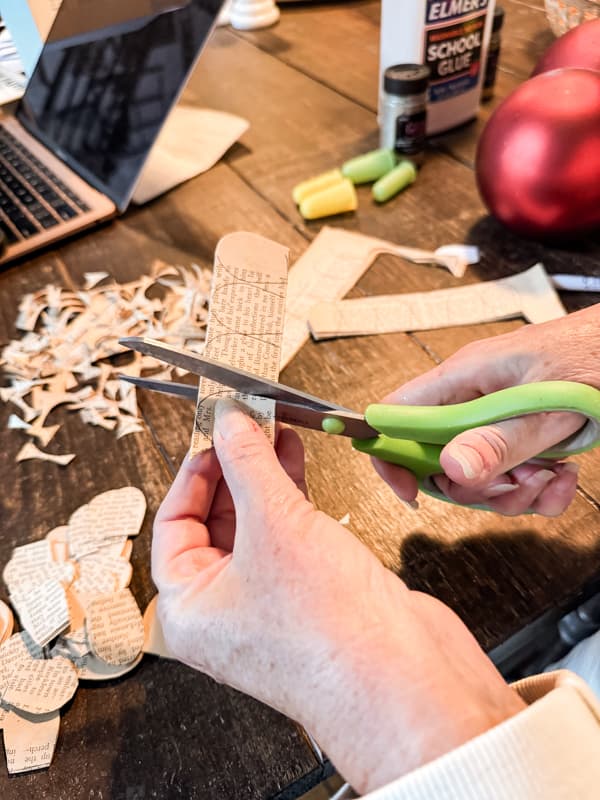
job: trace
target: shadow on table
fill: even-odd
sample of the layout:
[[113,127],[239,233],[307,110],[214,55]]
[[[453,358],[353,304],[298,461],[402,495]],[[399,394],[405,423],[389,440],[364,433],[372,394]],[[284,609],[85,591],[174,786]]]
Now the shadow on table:
[[[466,621],[505,678],[513,680],[543,669],[567,652],[578,641],[600,627],[600,618],[580,622],[565,635],[563,618],[600,592],[600,540],[590,548],[571,547],[563,541],[543,537],[531,530],[515,534],[502,531],[491,531],[448,544],[419,531],[404,539],[401,550],[402,576],[410,588],[431,593],[433,586],[437,598],[451,607]],[[498,630],[507,632],[503,637],[498,637]],[[547,609],[540,614],[531,609]]]
[[[600,231],[566,240],[548,241],[544,242],[520,236],[512,232],[490,215],[480,218],[471,228],[468,235],[468,243],[477,245],[481,252],[481,263],[468,268],[482,280],[488,280],[502,277],[522,271],[541,261],[549,273],[568,272],[587,275],[600,275],[599,259],[600,253]],[[578,297],[581,293],[561,293],[564,300]],[[597,300],[598,295],[587,292],[588,304]]]

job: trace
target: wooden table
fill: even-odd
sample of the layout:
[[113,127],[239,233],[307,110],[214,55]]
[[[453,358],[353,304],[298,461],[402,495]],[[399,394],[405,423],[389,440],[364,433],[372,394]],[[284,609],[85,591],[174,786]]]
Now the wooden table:
[[[210,265],[218,238],[237,229],[253,230],[288,245],[295,260],[319,231],[320,223],[303,223],[289,194],[293,184],[377,145],[376,120],[379,2],[359,0],[343,3],[285,5],[280,23],[271,29],[247,34],[218,29],[187,89],[187,101],[238,113],[250,119],[250,130],[217,167],[147,207],[128,212],[122,219],[0,274],[0,343],[14,337],[15,310],[22,295],[51,282],[74,288],[82,286],[84,272],[105,269],[121,282],[141,275],[156,257],[172,263]],[[54,761],[49,771],[8,779],[3,761],[0,765],[0,794],[4,800],[36,796],[56,800],[164,798],[294,798],[324,777],[328,768],[296,725],[268,709],[180,665],[147,657],[135,672],[120,680],[80,689],[65,711]],[[543,615],[557,616],[591,591],[600,568],[600,454],[581,456],[580,493],[568,512],[555,521],[531,517],[513,519],[456,508],[425,498],[418,513],[405,510],[347,442],[306,432],[309,480],[316,505],[338,519],[350,512],[350,528],[413,587],[433,593],[458,611],[486,650],[496,647]],[[134,550],[134,592],[142,609],[154,593],[148,569],[152,519],[188,446],[193,410],[185,403],[147,394],[139,398],[147,431],[118,441],[111,432],[83,425],[76,416],[58,409],[51,420],[63,423],[56,440],[60,452],[76,452],[76,462],[66,468],[35,461],[15,463],[22,436],[5,428],[11,407],[0,408],[0,475],[1,479],[0,562],[8,560],[12,547],[39,538],[98,492],[130,484],[143,489],[150,509]],[[476,243],[482,250],[482,261],[459,282],[444,271],[381,256],[350,296],[433,289],[510,275],[542,260],[549,271],[599,274],[597,239],[569,249],[551,248],[515,237],[486,216],[474,185],[473,162],[477,137],[495,102],[482,111],[479,121],[441,139],[431,150],[414,187],[381,208],[371,202],[368,188],[359,189],[359,211],[327,222],[411,246],[431,248],[455,240]],[[468,341],[513,329],[520,321],[420,333],[388,335],[307,344],[282,375],[283,381],[358,409],[443,359]],[[507,11],[496,97],[504,96],[527,77],[536,58],[552,40],[540,0],[502,0]],[[600,300],[596,295],[565,295],[569,310]]]

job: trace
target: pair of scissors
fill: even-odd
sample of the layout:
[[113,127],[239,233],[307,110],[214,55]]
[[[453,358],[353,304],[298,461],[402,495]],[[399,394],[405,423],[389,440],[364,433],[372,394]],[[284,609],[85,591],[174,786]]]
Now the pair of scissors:
[[[552,411],[570,411],[584,416],[587,420],[581,429],[549,450],[539,454],[537,458],[557,460],[600,446],[600,391],[585,384],[563,381],[540,382],[511,387],[464,403],[442,406],[420,406],[372,404],[361,414],[293,388],[150,338],[130,337],[119,340],[121,345],[200,376],[211,379],[240,393],[275,400],[275,417],[285,423],[337,435],[351,437],[352,445],[356,450],[408,469],[416,476],[420,490],[441,500],[451,502],[436,486],[432,476],[444,474],[439,459],[443,447],[457,435],[470,429],[529,414]],[[140,387],[193,400],[197,400],[197,387],[188,384],[122,375],[123,379]],[[487,509],[484,505],[472,507]]]

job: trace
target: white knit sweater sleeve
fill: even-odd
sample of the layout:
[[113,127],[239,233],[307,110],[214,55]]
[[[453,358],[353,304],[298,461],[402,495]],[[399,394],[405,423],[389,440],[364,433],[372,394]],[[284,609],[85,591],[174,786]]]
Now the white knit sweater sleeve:
[[363,800],[600,800],[600,705],[587,685],[574,674],[563,670],[532,677],[513,685],[528,705],[525,710],[473,740],[395,781],[365,796]]

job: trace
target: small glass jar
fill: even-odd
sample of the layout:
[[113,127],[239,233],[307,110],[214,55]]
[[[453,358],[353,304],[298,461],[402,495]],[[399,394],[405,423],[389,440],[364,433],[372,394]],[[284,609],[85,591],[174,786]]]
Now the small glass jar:
[[380,110],[380,147],[395,150],[399,158],[407,158],[417,163],[421,162],[425,146],[427,113],[427,93],[430,71],[427,66],[415,64],[402,64],[388,67],[384,74]]
[[491,36],[488,51],[482,91],[482,101],[488,101],[493,98],[501,44],[501,30],[503,25],[505,12],[501,6],[496,5],[494,13]]

